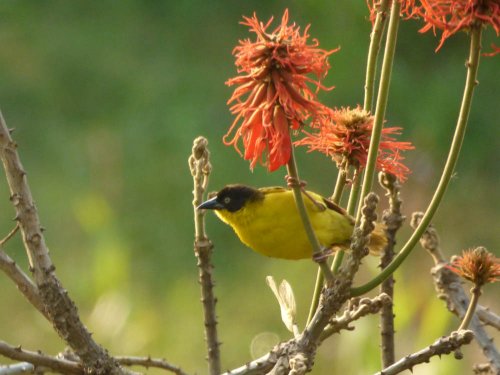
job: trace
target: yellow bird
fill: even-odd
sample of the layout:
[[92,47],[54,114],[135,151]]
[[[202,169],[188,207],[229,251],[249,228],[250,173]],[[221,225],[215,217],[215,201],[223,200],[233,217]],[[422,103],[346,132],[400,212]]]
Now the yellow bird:
[[[284,259],[301,259],[312,258],[313,252],[296,207],[292,190],[278,187],[255,188],[243,185],[228,185],[221,190],[212,198],[201,204],[197,209],[213,209],[220,219],[232,227],[242,242],[255,251],[266,256]],[[313,228],[321,246],[325,248],[332,248],[337,247],[348,248],[353,230],[354,220],[343,209],[329,200],[311,191],[302,192],[308,214]],[[381,252],[387,242],[383,227],[379,222],[373,231],[368,246],[371,253],[377,254]]]

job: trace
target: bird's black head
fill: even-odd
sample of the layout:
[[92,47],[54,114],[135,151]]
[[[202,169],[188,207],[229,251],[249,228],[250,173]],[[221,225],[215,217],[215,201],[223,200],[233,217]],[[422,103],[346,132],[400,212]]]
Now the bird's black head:
[[217,195],[198,206],[198,209],[211,209],[220,210],[224,209],[230,212],[235,212],[241,209],[246,203],[250,201],[262,199],[263,193],[257,189],[247,186],[237,184],[239,185],[229,185],[225,187],[216,194]]

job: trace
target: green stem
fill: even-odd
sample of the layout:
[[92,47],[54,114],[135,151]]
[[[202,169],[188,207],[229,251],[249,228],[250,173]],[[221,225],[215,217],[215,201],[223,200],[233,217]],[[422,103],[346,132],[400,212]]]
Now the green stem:
[[[323,271],[319,267],[317,274],[314,290],[306,325],[310,322],[319,304],[319,300],[322,288],[324,282]],[[347,178],[345,170],[339,168],[339,171],[336,182],[334,192],[331,198],[333,202],[337,204],[340,202]],[[344,251],[338,251],[335,255],[334,261],[333,265],[339,256]],[[332,271],[336,272],[332,267]],[[341,263],[341,257],[340,260]]]
[[458,329],[458,330],[467,329],[474,315],[478,302],[479,298],[481,295],[481,290],[480,286],[476,285],[471,289],[471,291],[472,297],[469,303],[469,304],[468,308]]
[[[371,111],[373,100],[375,76],[377,59],[380,49],[380,44],[385,23],[389,0],[382,0],[375,19],[370,38],[370,44],[368,52],[365,82],[364,111]],[[347,210],[349,215],[353,215],[359,195],[361,179],[358,170],[355,170]],[[323,272],[319,269],[317,275],[314,291],[307,322],[308,325],[318,306],[323,283]],[[339,170],[335,187],[331,200],[338,204],[340,202],[346,181],[347,171],[344,172]],[[336,274],[342,263],[345,251],[339,250],[335,255],[331,268],[333,274]]]
[[393,63],[396,44],[399,21],[399,16],[401,5],[399,1],[392,1],[386,44],[385,48],[380,81],[377,99],[374,122],[367,159],[367,164],[365,169],[361,195],[357,215],[357,222],[359,222],[361,215],[361,210],[364,197],[371,191],[377,158],[379,146],[387,104]]
[[[293,192],[296,205],[308,238],[313,250],[313,257],[321,254],[322,250],[321,246],[316,236],[308,215],[303,198],[298,172],[295,160],[293,146],[290,157],[290,158],[287,164],[288,175],[298,182],[291,186]],[[322,271],[324,276],[328,283],[333,282],[333,277],[325,258],[317,261],[319,266]]]
[[359,169],[355,169],[354,171],[353,180],[347,208],[347,211],[349,215],[353,216],[355,211],[356,206],[359,196],[362,176]]
[[346,182],[347,176],[347,171],[340,169],[337,178],[335,186],[333,196],[332,194],[331,199],[334,203],[339,204],[340,201],[343,193]]
[[477,83],[476,80],[479,64],[481,45],[481,25],[472,28],[471,35],[470,52],[467,67],[467,75],[462,102],[453,139],[445,166],[442,175],[432,199],[419,225],[402,249],[389,265],[377,276],[369,282],[361,286],[351,289],[352,296],[359,296],[371,290],[381,283],[399,267],[404,260],[410,253],[421,237],[429,225],[444,195],[456,165],[464,137],[471,106],[474,89]]
[[370,36],[370,44],[368,54],[366,74],[365,82],[364,103],[363,107],[365,111],[371,111],[372,109],[374,97],[374,88],[375,76],[378,54],[379,53],[382,36],[382,32],[385,26],[386,14],[390,0],[383,0],[380,4],[377,10],[377,14],[372,28],[372,32]]

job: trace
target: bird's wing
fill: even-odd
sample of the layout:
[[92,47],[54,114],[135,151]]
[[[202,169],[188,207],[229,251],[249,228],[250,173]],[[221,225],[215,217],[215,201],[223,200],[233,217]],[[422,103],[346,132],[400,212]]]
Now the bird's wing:
[[288,191],[289,189],[284,188],[280,186],[273,186],[271,187],[267,187],[259,188],[260,191],[265,194],[277,193],[284,192]]
[[322,197],[324,203],[328,209],[335,211],[346,217],[351,223],[352,224],[356,223],[355,222],[354,218],[349,215],[348,215],[347,211],[332,201],[326,198]]

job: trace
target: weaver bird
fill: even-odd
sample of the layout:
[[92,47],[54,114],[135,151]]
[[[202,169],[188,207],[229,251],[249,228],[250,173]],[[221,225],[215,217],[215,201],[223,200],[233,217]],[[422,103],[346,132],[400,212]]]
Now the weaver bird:
[[[213,209],[218,217],[224,222],[231,226],[243,243],[258,253],[274,258],[289,259],[304,259],[313,257],[313,251],[305,231],[296,206],[292,190],[279,187],[267,187],[258,189],[243,185],[228,185],[221,190],[212,198],[199,205],[197,209]],[[303,191],[304,202],[313,228],[320,245],[325,249],[345,248],[349,246],[355,220],[345,212],[342,208],[320,195],[310,191]],[[380,253],[388,242],[382,225],[377,223],[374,230],[371,234],[368,246],[371,253],[376,254]]]

